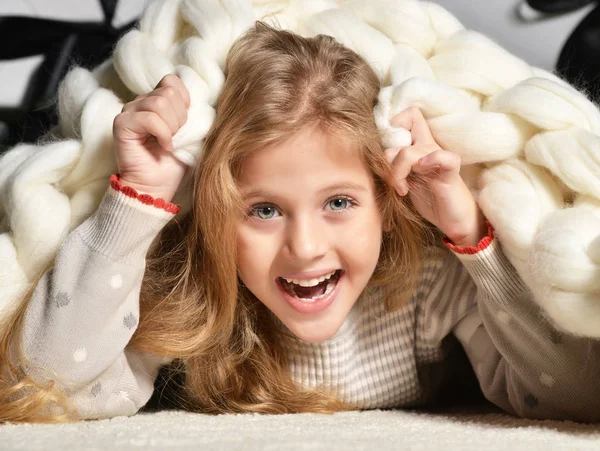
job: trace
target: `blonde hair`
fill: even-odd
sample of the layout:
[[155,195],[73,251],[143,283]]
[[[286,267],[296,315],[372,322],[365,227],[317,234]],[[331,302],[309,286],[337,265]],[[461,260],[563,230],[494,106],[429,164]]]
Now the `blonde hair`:
[[[128,346],[175,359],[171,368],[184,374],[184,381],[177,394],[179,407],[206,413],[254,412],[269,413],[321,412],[327,413],[358,408],[341,401],[336,395],[319,388],[310,390],[299,386],[291,377],[285,352],[288,336],[276,326],[267,309],[238,279],[236,264],[236,225],[245,211],[235,180],[244,158],[265,146],[280,142],[308,126],[317,126],[329,133],[353,140],[363,149],[364,162],[372,173],[385,230],[378,264],[366,289],[382,291],[387,311],[398,309],[414,292],[420,271],[427,229],[409,202],[398,197],[385,181],[389,175],[373,114],[380,86],[376,74],[362,58],[330,37],[322,35],[306,38],[258,23],[233,44],[226,62],[225,83],[218,101],[216,118],[205,140],[202,162],[195,168],[192,211],[181,222],[173,221],[165,227],[149,251],[140,297],[140,323]],[[0,421],[59,422],[77,420],[77,413],[66,396],[51,382],[45,385],[36,382],[10,361],[10,342],[19,341],[27,302],[23,302],[0,329]],[[51,405],[63,410],[60,414],[51,414],[44,408]],[[34,286],[23,299],[30,299]]]

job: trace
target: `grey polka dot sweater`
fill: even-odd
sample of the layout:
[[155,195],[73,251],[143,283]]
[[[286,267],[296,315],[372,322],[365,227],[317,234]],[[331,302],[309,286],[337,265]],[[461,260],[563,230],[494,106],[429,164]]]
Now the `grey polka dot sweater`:
[[[440,248],[430,250],[417,292],[399,312],[385,312],[376,294],[361,296],[335,337],[317,345],[295,339],[289,350],[292,377],[307,387],[321,385],[335,390],[343,399],[367,408],[415,407],[430,403],[454,387],[444,383],[465,361],[473,369],[484,396],[507,412],[524,417],[595,421],[600,419],[599,342],[565,335],[555,330],[547,321],[502,251],[500,243],[491,235],[475,249]],[[138,325],[140,289],[148,247],[160,231],[173,217],[177,209],[138,195],[117,182],[110,185],[97,211],[67,237],[58,252],[54,267],[43,276],[27,308],[23,331],[23,347],[28,358],[35,364],[27,367],[28,374],[42,381],[55,380],[80,409],[82,420],[135,414],[151,397],[158,371],[169,359],[131,349],[127,345]]]

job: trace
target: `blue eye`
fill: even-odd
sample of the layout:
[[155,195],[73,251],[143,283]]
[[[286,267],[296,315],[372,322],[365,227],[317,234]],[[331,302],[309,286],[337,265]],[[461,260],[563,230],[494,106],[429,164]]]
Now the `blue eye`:
[[350,202],[348,199],[344,199],[343,197],[338,197],[337,199],[333,199],[328,202],[328,205],[330,205],[332,210],[334,211],[341,210],[345,210]]
[[332,199],[327,202],[327,205],[331,207],[329,208],[333,211],[341,211],[346,210],[354,206],[353,202],[349,198],[345,197],[338,197]]
[[273,206],[267,205],[260,205],[252,209],[251,213],[261,219],[272,219],[277,211]]

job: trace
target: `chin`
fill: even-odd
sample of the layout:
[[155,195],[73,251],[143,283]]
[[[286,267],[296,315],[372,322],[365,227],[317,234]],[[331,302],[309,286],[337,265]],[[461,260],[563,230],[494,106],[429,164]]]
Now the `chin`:
[[289,330],[298,338],[306,342],[318,344],[323,342],[333,337],[337,332],[341,326],[342,323],[337,324],[333,324],[333,321],[329,320],[325,325],[317,323],[305,324],[286,324]]

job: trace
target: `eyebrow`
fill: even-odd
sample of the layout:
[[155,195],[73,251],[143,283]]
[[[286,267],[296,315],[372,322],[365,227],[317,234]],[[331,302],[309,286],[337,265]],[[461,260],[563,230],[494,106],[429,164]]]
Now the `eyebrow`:
[[[368,190],[364,185],[358,184],[351,182],[342,182],[329,185],[319,190],[318,193],[319,194],[335,190],[351,190],[363,192],[367,192]],[[277,196],[261,189],[256,189],[243,194],[243,199],[246,199],[256,197],[275,197]]]

